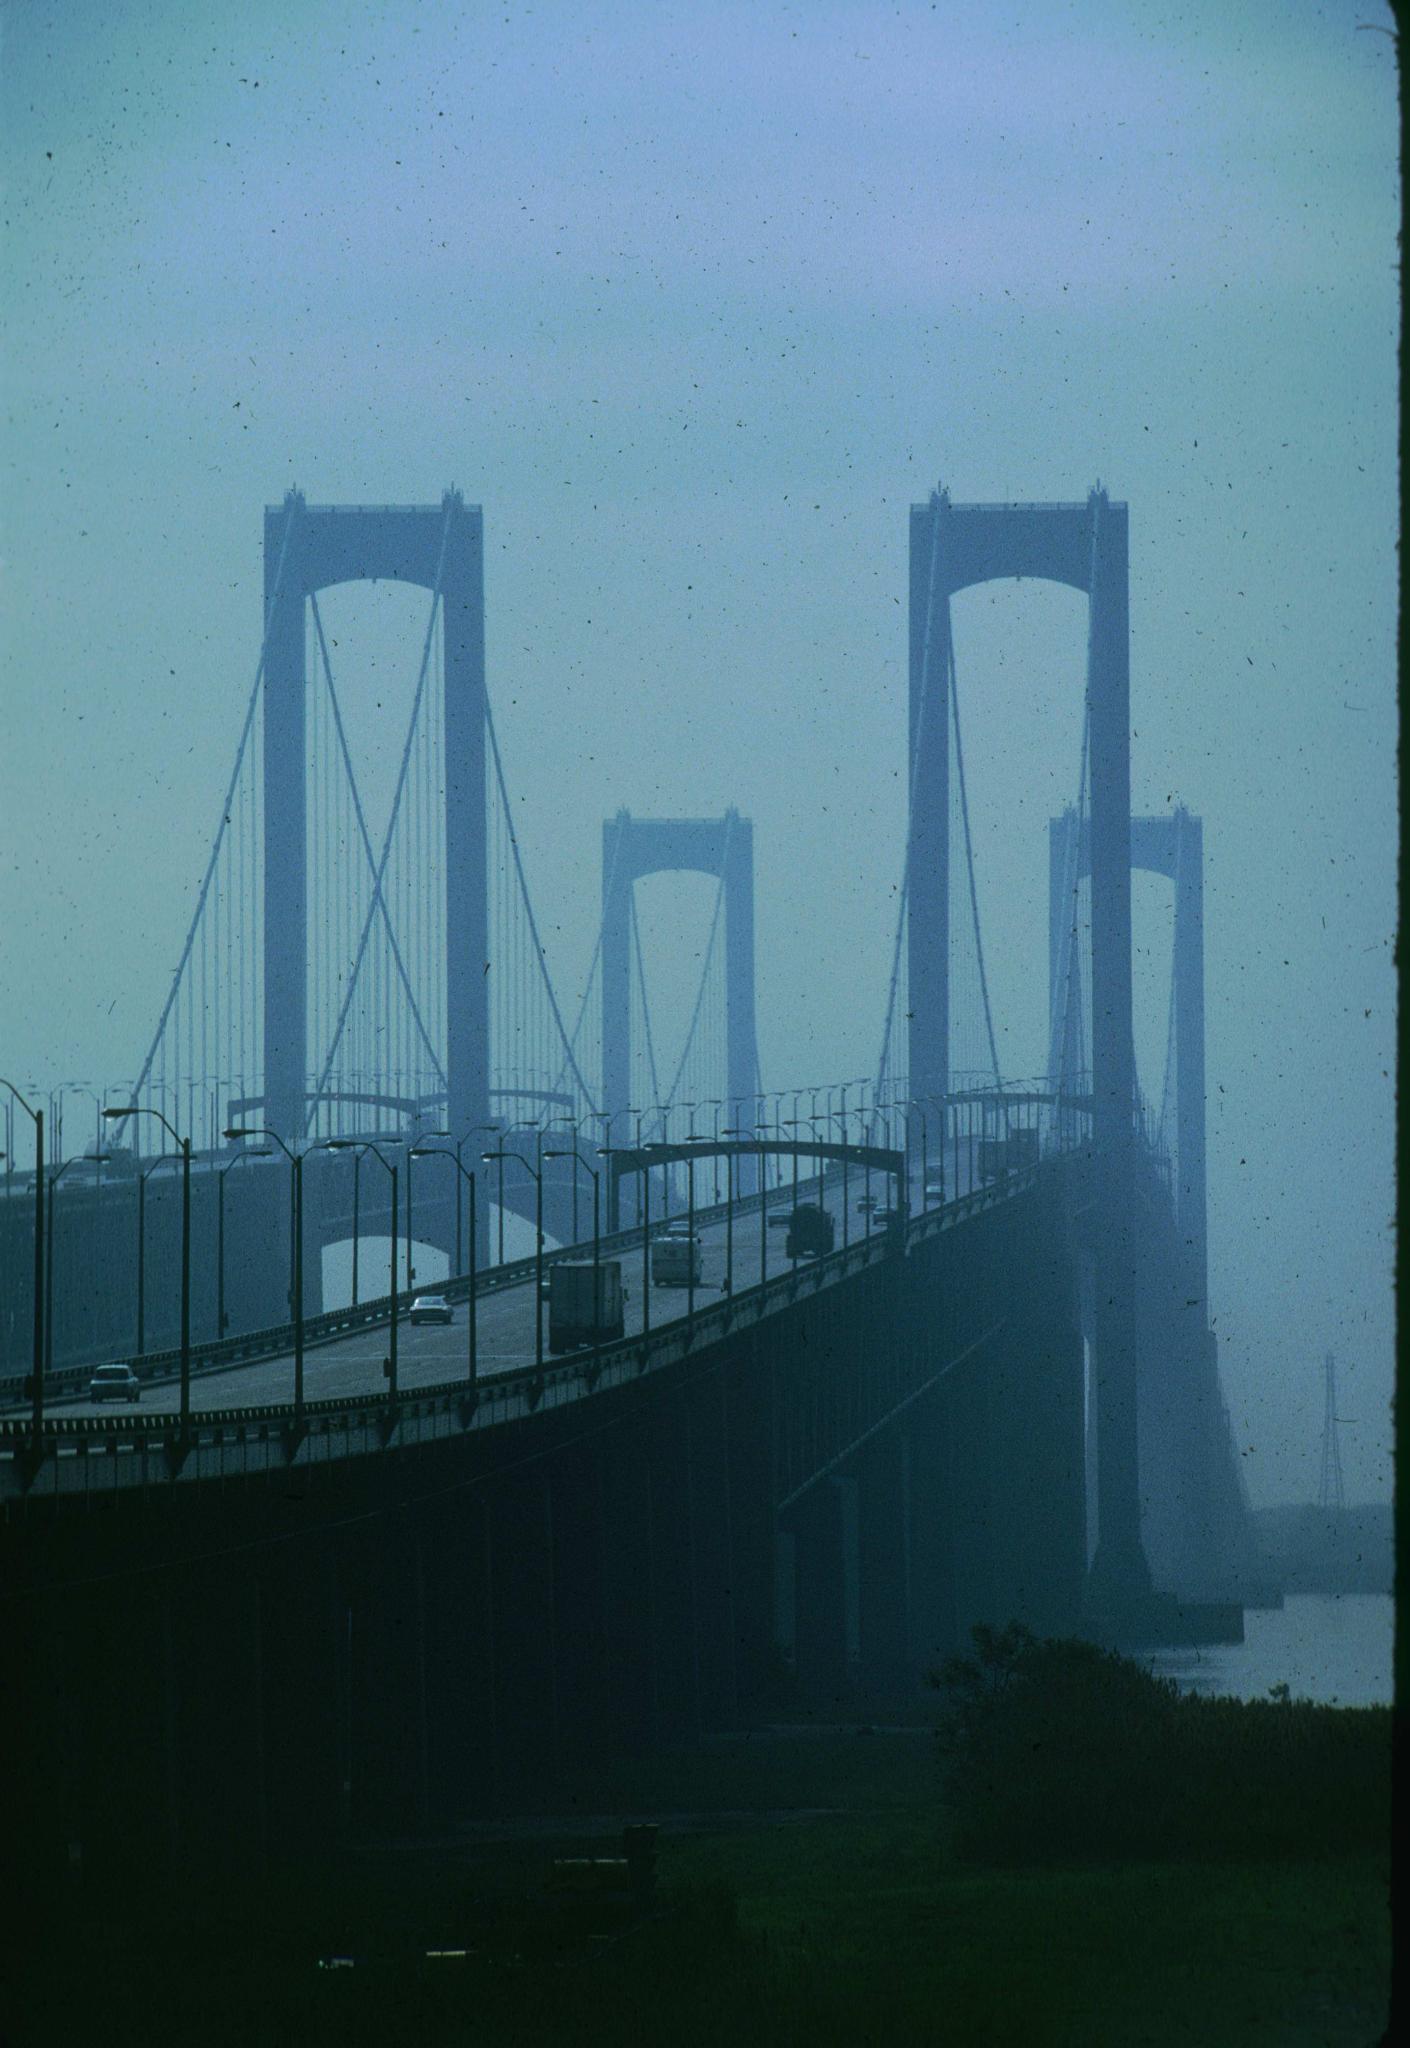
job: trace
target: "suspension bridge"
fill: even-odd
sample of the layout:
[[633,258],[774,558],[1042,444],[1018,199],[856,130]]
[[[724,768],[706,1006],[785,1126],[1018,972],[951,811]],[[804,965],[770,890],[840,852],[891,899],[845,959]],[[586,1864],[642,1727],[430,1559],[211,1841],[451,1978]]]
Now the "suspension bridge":
[[[755,833],[744,816],[603,821],[600,920],[579,986],[551,962],[494,720],[484,656],[483,514],[453,490],[431,507],[318,507],[294,491],[265,513],[264,629],[182,950],[131,1079],[81,1093],[6,1085],[0,1455],[10,1641],[24,1650],[6,1710],[29,1759],[25,1853],[101,1868],[135,1832],[173,1862],[420,1824],[474,1808],[498,1773],[733,1722],[774,1700],[910,1683],[981,1619],[1145,1641],[1236,1630],[1258,1575],[1208,1318],[1201,821],[1131,815],[1127,509],[1099,488],[1075,504],[954,504],[943,490],[910,512],[908,817],[887,980],[874,991],[878,1057],[868,1076],[813,1084],[760,1073],[754,971]],[[1089,600],[1082,731],[1068,806],[1048,825],[1048,1071],[1021,1079],[1001,1072],[965,762],[952,599],[975,584],[1018,576],[1068,583]],[[429,593],[389,804],[373,816],[319,594],[383,578]],[[1132,869],[1168,877],[1173,901],[1166,1069],[1149,1101],[1137,1083],[1132,1020]],[[668,1044],[651,991],[681,969],[644,948],[635,885],[683,869],[715,883],[684,1031]],[[554,1264],[615,1261],[627,1280],[622,1329],[565,1356],[545,1352],[544,1299]],[[667,1225],[699,1247],[681,1288],[653,1285],[655,1245]],[[89,1397],[94,1366],[130,1361],[133,1401],[117,1413]],[[815,1257],[776,1228],[805,1206],[830,1219]],[[149,1769],[116,1795],[101,1759],[117,1743]],[[449,1306],[450,1326],[408,1320],[431,1282]]]

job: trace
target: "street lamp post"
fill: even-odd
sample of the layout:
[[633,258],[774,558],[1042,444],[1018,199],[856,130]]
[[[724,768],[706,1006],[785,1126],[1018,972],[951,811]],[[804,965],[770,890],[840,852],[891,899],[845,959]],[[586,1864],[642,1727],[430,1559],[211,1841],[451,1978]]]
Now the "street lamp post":
[[[189,1136],[179,1134],[161,1111],[151,1106],[130,1105],[103,1109],[102,1116],[109,1121],[135,1115],[148,1115],[156,1118],[180,1147],[182,1166],[182,1211],[180,1333],[180,1417],[182,1434],[189,1430],[190,1408],[190,1190],[191,1144]],[[139,1318],[142,1304],[142,1268],[139,1260]],[[139,1217],[141,1212],[143,1177],[139,1177]]]
[[303,1221],[303,1170],[304,1152],[294,1152],[272,1127],[230,1127],[223,1133],[227,1140],[255,1136],[271,1137],[291,1162],[292,1248],[291,1303],[294,1332],[294,1410],[296,1423],[301,1422],[304,1408],[304,1336],[303,1291],[304,1238]]
[[[45,1297],[45,1374],[52,1371],[53,1331],[54,1327],[53,1300],[53,1276],[55,1260],[54,1190],[60,1178],[77,1160],[72,1157],[61,1165],[49,1176],[47,1194],[48,1206],[46,1244]],[[106,1163],[107,1155],[96,1151],[92,1153],[78,1156],[98,1164]]]
[[593,1189],[593,1259],[594,1349],[600,1344],[601,1302],[600,1261],[600,1186],[599,1173],[582,1158],[575,1146],[570,1150],[544,1151],[543,1160],[570,1158],[574,1161],[573,1182],[575,1199],[577,1188],[577,1168],[580,1164],[591,1177]]
[[847,1250],[849,1243],[849,1203],[848,1180],[850,1140],[845,1101],[845,1083],[842,1090],[842,1108],[838,1114],[838,1124],[844,1151],[842,1167],[843,1249]]
[[144,1169],[139,1169],[137,1181],[137,1259],[136,1282],[136,1353],[139,1360],[145,1353],[145,1191],[147,1179],[163,1161],[160,1156]]
[[845,1110],[829,1110],[823,1113],[821,1120],[827,1125],[837,1124],[840,1131],[840,1139],[843,1150],[841,1165],[841,1200],[843,1220],[843,1250],[847,1248],[849,1240],[848,1205],[848,1151],[849,1141]]
[[[456,1209],[454,1255],[450,1270],[453,1275],[458,1273],[463,1233],[462,1181],[466,1171],[463,1166],[462,1155],[463,1144],[470,1133],[459,1139],[453,1139],[449,1131],[443,1128],[423,1132],[421,1140],[411,1153],[415,1157],[441,1156],[439,1152],[430,1150],[425,1144],[425,1138],[446,1138],[454,1147],[454,1156],[458,1171],[455,1186]],[[470,1182],[473,1190],[473,1175]]]
[[[596,1157],[608,1156],[611,1152],[613,1112],[589,1112],[589,1120],[601,1123],[602,1129],[598,1134],[594,1150]],[[620,1209],[619,1188],[614,1177],[609,1174],[607,1197],[607,1212],[606,1221],[608,1232],[615,1233],[620,1227]]]
[[643,1259],[643,1338],[649,1338],[650,1330],[650,1185],[649,1168],[641,1154],[642,1159],[642,1163],[638,1170]]
[[[792,1192],[793,1206],[795,1213],[798,1206],[799,1180],[799,1155],[796,1131],[803,1119],[793,1118],[780,1121],[780,1128],[788,1127],[794,1130],[795,1134],[792,1144]],[[790,1228],[788,1241],[793,1243],[794,1249],[790,1256],[792,1269],[796,1271],[798,1259],[796,1233]]]
[[[693,1326],[696,1279],[695,1233],[694,1222],[695,1211],[694,1190],[694,1154],[689,1154],[686,1161],[687,1173],[687,1211],[689,1243],[687,1317],[688,1324]],[[703,1135],[696,1139],[692,1132],[694,1142],[708,1142]]]
[[[655,1146],[648,1146],[647,1150],[663,1148],[669,1144],[669,1121],[672,1105],[656,1103],[652,1106],[659,1119],[660,1137]],[[673,1190],[671,1182],[670,1163],[662,1160],[662,1222],[669,1222]],[[646,1174],[649,1181],[649,1167]]]
[[406,1240],[405,1251],[405,1276],[407,1293],[412,1291],[414,1279],[413,1254],[412,1183],[412,1148],[408,1147],[406,1156],[405,1179]]
[[[710,1108],[714,1111],[712,1136],[714,1145],[718,1148],[720,1133],[720,1111],[723,1106],[723,1099],[706,1099],[698,1106]],[[716,1150],[713,1161],[713,1199],[717,1206],[719,1201],[719,1156]]]
[[42,1427],[43,1415],[44,1339],[44,1287],[45,1255],[44,1224],[44,1111],[33,1109],[12,1083],[5,1081],[3,1085],[34,1122],[36,1146],[35,1187],[35,1226],[32,1377],[31,1395],[33,1432],[37,1438]]
[[[727,1155],[726,1253],[726,1291],[732,1294],[733,1270],[733,1231],[736,1178],[734,1167],[736,1155],[733,1142]],[[725,1128],[719,1135],[734,1141],[753,1136],[752,1131],[735,1126]],[[761,1226],[766,1226],[766,1218],[761,1210]]]
[[[572,1216],[571,1221],[572,1241],[575,1246],[579,1241],[579,1219],[578,1176],[575,1168],[571,1177],[571,1194]],[[579,1141],[579,1127],[583,1118],[575,1120],[565,1117],[561,1120],[565,1129],[571,1130],[573,1143],[571,1154],[565,1151],[543,1152],[542,1158],[571,1156],[577,1158],[576,1148]],[[597,1298],[594,1294],[594,1313],[597,1314]]]
[[[639,1142],[635,1148],[599,1148],[599,1156],[611,1158],[617,1150],[628,1151],[636,1164],[638,1179],[638,1220],[642,1233],[642,1339],[650,1338],[650,1230],[649,1207],[649,1174],[645,1164],[644,1151]],[[614,1172],[608,1188],[617,1183],[617,1177]],[[640,1133],[640,1112],[635,1112],[638,1116],[638,1142]],[[643,1187],[645,1191],[644,1208],[641,1201]]]
[[[927,1190],[928,1174],[928,1117],[924,1098],[909,1098],[909,1107],[919,1114],[921,1140],[922,1186],[922,1211],[928,1208],[929,1202]],[[907,1120],[907,1131],[909,1135],[911,1120]]]
[[398,1262],[398,1178],[395,1163],[388,1160],[377,1145],[371,1142],[346,1139],[329,1139],[323,1142],[325,1150],[352,1151],[359,1160],[362,1155],[369,1152],[375,1155],[390,1177],[389,1348],[384,1368],[388,1382],[389,1400],[395,1405],[398,1390],[397,1266]]
[[354,1157],[353,1194],[353,1238],[352,1261],[352,1306],[357,1307],[359,1300],[360,1195],[360,1177],[361,1155],[359,1151]]
[[[474,1135],[486,1132],[498,1135],[501,1131],[501,1125],[495,1122],[473,1125],[456,1141],[458,1162],[461,1155],[461,1148]],[[503,1264],[503,1177],[501,1168],[499,1191],[500,1195],[498,1233],[499,1264]]]
[[925,1098],[930,1106],[938,1109],[940,1136],[937,1173],[939,1206],[944,1206],[946,1181],[946,1154],[948,1123],[948,1113],[944,1098],[938,1098],[932,1095]]
[[[764,1170],[763,1177],[763,1190],[759,1213],[761,1249],[760,1281],[761,1287],[767,1283],[767,1255],[769,1218],[768,1201],[768,1167],[769,1153],[765,1151],[760,1154]],[[765,1122],[764,1129],[770,1128]]]
[[498,1160],[500,1167],[501,1189],[504,1163],[507,1158],[516,1160],[534,1179],[536,1188],[535,1229],[536,1233],[535,1266],[535,1352],[536,1370],[541,1374],[543,1366],[543,1185],[542,1166],[534,1167],[518,1153],[506,1154],[502,1148],[495,1153],[487,1152],[481,1155],[484,1161]]
[[[457,1228],[457,1259],[459,1255],[462,1181],[469,1183],[470,1234],[468,1264],[468,1380],[472,1389],[477,1383],[477,1314],[476,1293],[477,1281],[476,1258],[476,1175],[464,1166],[460,1156],[460,1142],[455,1143],[455,1153],[439,1148],[420,1146],[414,1148],[411,1156],[419,1158],[438,1157],[450,1160],[456,1168]],[[434,1132],[431,1136],[449,1136],[443,1132]]]
[[217,1340],[224,1337],[228,1318],[225,1307],[226,1277],[225,1236],[225,1177],[245,1159],[269,1156],[266,1150],[247,1151],[243,1150],[224,1166],[217,1169]]
[[[642,1166],[637,1172],[635,1190],[636,1227],[643,1228],[643,1185],[648,1183],[645,1170]],[[638,1154],[643,1153],[642,1127],[644,1110],[629,1108],[627,1114],[636,1116],[635,1147]]]

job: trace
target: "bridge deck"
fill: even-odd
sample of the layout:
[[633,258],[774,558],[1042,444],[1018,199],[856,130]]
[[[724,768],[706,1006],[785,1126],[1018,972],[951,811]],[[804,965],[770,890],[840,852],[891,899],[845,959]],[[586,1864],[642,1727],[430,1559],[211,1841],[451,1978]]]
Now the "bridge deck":
[[[545,1360],[546,1384],[535,1387],[535,1292],[532,1279],[478,1298],[478,1404],[469,1407],[467,1305],[460,1303],[453,1325],[417,1326],[399,1318],[399,1440],[414,1441],[508,1420],[589,1390],[667,1361],[722,1329],[725,1312],[733,1324],[785,1305],[798,1286],[834,1285],[896,1244],[861,1207],[867,1192],[865,1175],[849,1173],[846,1190],[851,1257],[842,1257],[844,1207],[841,1175],[824,1188],[822,1201],[837,1224],[837,1252],[829,1260],[789,1262],[781,1222],[792,1202],[792,1188],[780,1190],[767,1222],[758,1210],[735,1214],[733,1234],[734,1285],[725,1290],[727,1227],[722,1219],[701,1224],[705,1277],[695,1291],[695,1332],[689,1330],[687,1289],[651,1287],[651,1350],[643,1352],[641,1248],[620,1255],[627,1291],[625,1339],[617,1346]],[[388,1334],[385,1320],[305,1352],[308,1434],[291,1438],[292,1355],[285,1353],[192,1379],[191,1400],[197,1452],[184,1467],[189,1478],[249,1469],[252,1445],[260,1468],[380,1448],[393,1430],[383,1370]],[[35,1495],[160,1481],[184,1462],[169,1456],[177,1415],[177,1389],[173,1382],[147,1390],[138,1413],[74,1398],[51,1404],[52,1452],[32,1482]],[[944,1211],[923,1212],[920,1174],[911,1177],[911,1233],[961,1221],[974,1204],[1003,1198],[977,1181],[971,1149],[961,1145],[945,1161],[947,1186],[956,1190]],[[18,1410],[0,1428],[0,1495],[12,1497],[26,1489],[28,1447]],[[878,1208],[890,1199],[890,1183],[874,1175],[869,1192]],[[818,1183],[800,1176],[799,1200],[817,1200]],[[760,1289],[765,1231],[769,1288]]]

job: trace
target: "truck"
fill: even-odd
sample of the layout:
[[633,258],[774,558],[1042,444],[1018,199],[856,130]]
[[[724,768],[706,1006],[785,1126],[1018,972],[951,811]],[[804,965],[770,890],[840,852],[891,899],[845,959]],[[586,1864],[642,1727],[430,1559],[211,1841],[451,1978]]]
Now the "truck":
[[801,1256],[822,1256],[832,1251],[835,1240],[835,1224],[831,1215],[816,1204],[797,1204],[789,1217],[785,1251],[790,1260]]
[[688,1286],[700,1284],[703,1270],[703,1248],[701,1239],[676,1226],[652,1242],[651,1273],[653,1282],[658,1286]]
[[[555,1263],[549,1271],[549,1350],[555,1354],[581,1346],[615,1341],[624,1335],[622,1270],[620,1260],[604,1260],[595,1268],[592,1263]],[[594,1272],[597,1276],[596,1300],[594,1296]]]
[[977,1177],[982,1181],[991,1181],[1039,1163],[1039,1135],[1036,1129],[1025,1127],[1012,1130],[1007,1136],[983,1137],[979,1140],[976,1164]]

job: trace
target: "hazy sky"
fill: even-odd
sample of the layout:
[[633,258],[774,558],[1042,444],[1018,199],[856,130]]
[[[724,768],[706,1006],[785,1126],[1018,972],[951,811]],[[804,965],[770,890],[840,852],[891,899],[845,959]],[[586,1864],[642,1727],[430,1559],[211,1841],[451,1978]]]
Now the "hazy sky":
[[[904,824],[907,506],[942,480],[958,499],[1081,498],[1098,477],[1131,507],[1134,804],[1189,804],[1206,828],[1213,1307],[1229,1403],[1256,1501],[1316,1492],[1322,1350],[1338,1352],[1349,1491],[1387,1495],[1391,1382],[1397,125],[1391,18],[1376,4],[903,4],[442,6],[11,0],[3,10],[5,747],[0,760],[0,1070],[37,1083],[129,1077],[144,1051],[192,906],[260,643],[262,507],[296,481],[314,501],[431,502],[452,482],[486,509],[489,683],[555,973],[571,991],[592,949],[604,813],[712,814],[732,802],[756,821],[762,1065],[769,1086],[867,1072],[876,1062]],[[1009,1072],[1043,1062],[1047,816],[1074,791],[1085,640],[1085,603],[1057,586],[993,584],[956,601],[956,646],[986,932]],[[374,807],[404,720],[426,601],[384,586],[331,592],[354,722]],[[1169,888],[1136,889],[1141,1062],[1163,1041]],[[648,893],[650,938],[708,910],[708,885],[677,880]]]

